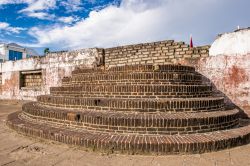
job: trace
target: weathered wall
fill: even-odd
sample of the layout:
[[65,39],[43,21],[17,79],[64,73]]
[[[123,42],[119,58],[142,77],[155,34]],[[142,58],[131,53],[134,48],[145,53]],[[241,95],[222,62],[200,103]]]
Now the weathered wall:
[[246,54],[248,55],[232,56],[222,55],[213,57],[213,56],[200,60],[197,67],[198,71],[211,80],[218,90],[224,94],[235,104],[243,109],[245,109],[250,116],[250,112],[246,108],[250,106],[250,54]]
[[186,44],[183,42],[175,42],[172,40],[165,40],[167,41],[162,41],[158,42],[148,43],[132,45],[110,48],[105,49],[105,67],[116,66],[136,64],[157,64],[172,63],[181,59],[186,58],[195,58],[206,57],[208,56],[208,52],[209,46],[207,46],[191,48]]
[[[1,75],[2,73],[2,87],[1,85],[2,90],[0,94],[0,99],[16,99],[31,100],[35,100],[37,95],[45,94],[49,93],[49,88],[52,86],[60,86],[62,78],[66,76],[70,76],[72,71],[77,67],[92,67],[98,65],[100,62],[102,57],[101,56],[97,49],[83,49],[85,50],[80,50],[68,52],[63,52],[51,53],[44,57],[36,58],[31,58],[15,61],[8,61],[4,63],[1,63],[0,70]],[[32,70],[42,70],[42,76],[43,80],[41,88],[20,88],[20,72],[25,71],[30,71]]]
[[236,30],[235,32],[227,33],[220,35],[217,38],[213,43],[209,51],[210,52],[209,54],[210,56],[225,55],[235,56],[244,55],[250,53],[250,28],[248,28],[244,29]]
[[208,83],[212,83],[214,92],[218,95],[223,95],[225,98],[225,102],[230,106],[234,105],[239,107],[243,111],[250,117],[250,54],[245,54],[247,55],[231,56],[225,55],[211,56],[194,60],[188,59],[183,60],[178,62],[187,65],[191,65],[196,67],[196,70],[204,76],[204,81],[207,81]]
[[209,57],[192,60],[188,59],[182,60],[179,63],[192,65],[195,66],[198,71],[205,76],[208,81],[211,81],[214,86],[214,90],[219,92],[220,95],[225,95],[227,104],[234,104],[239,107],[250,117],[250,28],[246,29],[238,30],[231,33],[226,33],[218,36],[218,37],[212,45],[209,51]]
[[250,118],[250,27],[245,29],[241,29],[230,33],[226,33],[218,36],[218,37],[213,43],[209,51],[209,57],[199,61],[198,66],[199,71],[212,81],[217,88],[219,90],[227,96],[231,102],[240,107]]

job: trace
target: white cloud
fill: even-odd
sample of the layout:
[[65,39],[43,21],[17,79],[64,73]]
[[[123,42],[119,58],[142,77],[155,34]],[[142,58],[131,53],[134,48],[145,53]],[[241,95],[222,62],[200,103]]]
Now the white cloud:
[[56,6],[57,0],[0,0],[0,6],[4,5],[13,4],[25,4],[28,6],[17,12],[22,13],[30,17],[34,17],[40,19],[50,19],[54,16],[47,12],[48,10],[56,8]]
[[[83,8],[82,5],[83,0],[66,0],[62,1],[58,0],[0,0],[0,7],[4,5],[13,4],[25,4],[28,6],[24,8],[18,11],[18,12],[28,16],[40,19],[47,19],[45,20],[53,19],[55,15],[54,14],[50,14],[52,10],[57,8],[58,6],[62,6],[66,9],[65,12],[70,13],[68,12],[73,12],[79,10]],[[91,0],[87,0],[91,2],[93,1]],[[68,21],[70,20],[65,20]]]
[[[169,39],[174,38],[178,40],[180,35],[189,37],[189,33],[193,33],[191,31],[190,25],[186,25],[191,19],[188,18],[196,17],[195,14],[204,12],[205,13],[209,13],[211,8],[206,7],[208,5],[213,6],[214,0],[203,0],[202,2],[197,0],[183,0],[179,1],[167,0],[156,0],[153,2],[149,0],[123,0],[120,6],[109,6],[99,11],[94,11],[90,12],[89,17],[83,20],[79,21],[75,24],[71,26],[67,25],[63,26],[57,26],[45,28],[34,28],[30,30],[30,34],[37,39],[37,46],[53,46],[59,48],[65,49],[65,47],[71,48],[92,47],[108,47],[118,45],[156,40]],[[178,31],[176,31],[176,26],[182,26],[182,34]],[[193,12],[192,8],[197,8],[197,10]],[[186,13],[189,13],[189,17],[187,17]],[[185,30],[185,25],[188,28]]]
[[33,3],[37,0],[0,0],[0,5],[16,4],[28,4],[28,5]]
[[16,1],[14,0],[0,0],[0,5],[11,4],[16,3]]
[[71,16],[67,16],[69,17],[59,17],[57,20],[64,23],[69,24],[73,23],[74,22],[79,20],[79,18]]
[[53,14],[49,14],[45,12],[27,12],[29,13],[25,13],[30,17],[32,17],[44,20],[50,20],[55,18],[55,15]]
[[56,7],[56,4],[57,0],[0,0],[0,5],[15,4],[27,4],[28,6],[20,11],[24,12],[34,12],[34,11],[50,9]]
[[8,23],[4,22],[0,22],[0,29],[5,29],[10,25]]
[[31,1],[27,1],[25,2],[29,4],[27,8],[22,9],[20,12],[34,12],[38,11],[51,9],[56,7],[56,0],[38,0],[34,1],[30,0]]
[[25,4],[28,6],[24,8],[18,11],[18,12],[26,15],[30,17],[46,20],[53,19],[55,18],[55,15],[53,14],[51,14],[47,11],[57,8],[57,4],[59,0],[0,0],[0,5],[15,4]]
[[[247,8],[250,4],[250,1],[246,0],[188,0],[122,0],[121,5],[119,6],[111,5],[97,11],[92,11],[87,18],[79,20],[72,24],[61,25],[57,24],[47,27],[34,27],[29,30],[29,34],[34,37],[37,41],[33,46],[46,47],[53,47],[59,49],[71,49],[91,47],[108,47],[126,44],[170,39],[174,39],[180,41],[188,41],[190,34],[193,34],[194,44],[199,43],[199,45],[206,44],[213,41],[217,34],[226,31],[232,31],[237,25],[248,26],[250,15]],[[64,22],[70,22],[73,18],[59,18],[59,21]],[[69,1],[65,1],[64,5],[70,2]]]
[[80,0],[68,0],[64,1],[61,1],[60,4],[61,5],[65,7],[67,12],[70,12],[79,10],[83,8],[82,5],[82,1]]
[[19,11],[19,13],[22,13],[30,17],[32,17],[45,20],[53,19],[55,17],[54,14],[50,14],[47,12],[48,10],[56,8],[56,0],[25,0],[22,2],[27,4],[29,5],[25,8]]
[[24,30],[26,30],[26,28],[17,27],[13,27],[9,25],[9,23],[4,22],[0,22],[0,32],[1,30],[7,32],[8,34],[11,33],[16,33],[17,34]]

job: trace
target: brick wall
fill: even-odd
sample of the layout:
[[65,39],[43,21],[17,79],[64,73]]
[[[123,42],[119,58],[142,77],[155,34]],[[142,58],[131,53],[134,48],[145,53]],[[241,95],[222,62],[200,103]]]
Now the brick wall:
[[162,41],[158,42],[148,43],[132,45],[123,46],[111,48],[108,48],[104,50],[105,58],[105,67],[118,66],[136,64],[161,64],[172,63],[179,60],[179,59],[188,58],[193,58],[208,57],[209,53],[209,47],[211,46],[206,46],[191,48],[186,44],[183,42],[176,42],[172,40],[165,40],[167,41]]
[[34,87],[41,87],[42,85],[42,75],[41,70],[37,70],[39,71],[22,72],[21,73],[21,87],[27,87],[25,88]]

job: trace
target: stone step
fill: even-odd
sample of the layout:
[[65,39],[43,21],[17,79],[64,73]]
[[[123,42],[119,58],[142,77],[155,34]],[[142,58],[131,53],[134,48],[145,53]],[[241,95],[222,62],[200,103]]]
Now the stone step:
[[19,117],[20,112],[10,114],[8,117],[7,125],[11,128],[25,135],[45,139],[47,139],[73,145],[81,146],[95,150],[110,152],[116,152],[134,154],[172,154],[195,153],[201,153],[215,151],[249,143],[250,139],[250,125],[233,129],[206,133],[177,135],[152,135],[130,134],[107,133],[99,132],[87,131],[83,129],[80,129],[51,124],[46,121],[46,123],[41,123],[24,120],[20,115]]
[[97,73],[112,72],[143,72],[147,71],[152,72],[156,71],[161,72],[195,72],[195,68],[191,66],[175,65],[171,64],[167,64],[165,65],[137,65],[121,66],[111,67],[107,69],[97,68],[79,68],[73,71],[72,74],[72,75],[83,74]]
[[167,82],[163,82],[160,80],[118,80],[114,81],[104,80],[92,82],[73,82],[70,80],[72,79],[67,77],[62,79],[62,86],[65,87],[77,86],[90,85],[95,85],[97,86],[105,84],[122,85],[139,85],[143,84],[152,85],[156,84],[161,85],[202,85],[202,81],[188,82],[175,82],[171,81]]
[[[136,95],[128,93],[115,94],[107,93],[93,93],[88,92],[83,94],[64,93],[50,94],[53,96],[57,96],[62,97],[66,96],[70,97],[85,98],[104,98],[111,99],[115,98],[122,99],[133,99],[131,98],[138,99],[147,99],[149,98],[154,99],[163,98],[161,99],[168,98],[196,98],[211,97],[211,95],[207,93],[191,94],[183,94],[185,93],[179,94],[170,94],[159,95],[155,95],[148,93],[144,93]],[[147,96],[147,94],[152,95],[151,97]],[[180,95],[182,96],[179,96]]]
[[152,98],[147,99],[127,98],[126,99],[120,98],[88,98],[71,97],[65,96],[61,96],[41,95],[43,96],[38,96],[37,101],[44,105],[66,108],[88,109],[93,110],[108,110],[112,111],[141,112],[193,112],[216,111],[224,109],[224,97],[217,97],[195,98],[187,98],[157,99],[150,99]]
[[131,80],[143,81],[141,82],[148,80],[159,80],[159,82],[201,82],[202,78],[203,77],[199,74],[193,73],[184,73],[170,72],[166,73],[160,72],[132,72],[128,73],[100,73],[102,74],[97,73],[84,75],[73,75],[71,79],[72,82],[91,82],[100,81],[98,82],[105,81],[115,81],[113,82],[120,80],[127,81],[125,80],[133,81]]
[[62,80],[63,85],[75,85],[79,84],[80,85],[88,83],[98,84],[103,83],[108,83],[112,82],[117,83],[138,83],[142,84],[146,83],[146,84],[150,83],[151,84],[155,83],[168,84],[201,84],[202,82],[202,75],[194,73],[178,73],[174,72],[170,73],[154,72],[143,72],[138,73],[134,72],[135,73],[130,72],[132,73],[112,73],[114,74],[108,73],[98,74],[78,75],[74,75],[71,77],[67,77]]
[[190,98],[197,97],[206,97],[211,96],[212,92],[212,87],[207,85],[168,85],[156,84],[152,85],[148,84],[128,85],[121,85],[123,84],[117,85],[108,84],[94,85],[90,84],[90,85],[75,86],[61,87],[50,87],[50,95],[60,95],[84,97],[95,97],[118,98],[147,98],[151,97],[156,98],[183,98],[192,97]]
[[74,110],[62,109],[47,107],[43,107],[37,103],[31,102],[23,105],[23,109],[24,116],[33,120],[44,121],[52,121],[56,124],[64,124],[96,131],[105,132],[127,133],[148,134],[166,134],[170,135],[177,134],[185,134],[207,132],[213,131],[220,130],[230,129],[239,125],[239,118],[238,120],[239,112],[238,110],[232,110],[206,113],[202,112],[196,113],[155,113],[151,114],[139,113],[127,113],[125,114],[120,112],[104,111],[78,110]]

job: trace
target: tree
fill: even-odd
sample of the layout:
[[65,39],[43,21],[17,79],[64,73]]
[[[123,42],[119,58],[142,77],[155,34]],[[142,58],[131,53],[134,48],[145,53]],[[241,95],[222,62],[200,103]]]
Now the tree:
[[45,55],[49,53],[50,52],[49,48],[45,48],[44,51],[44,53]]

